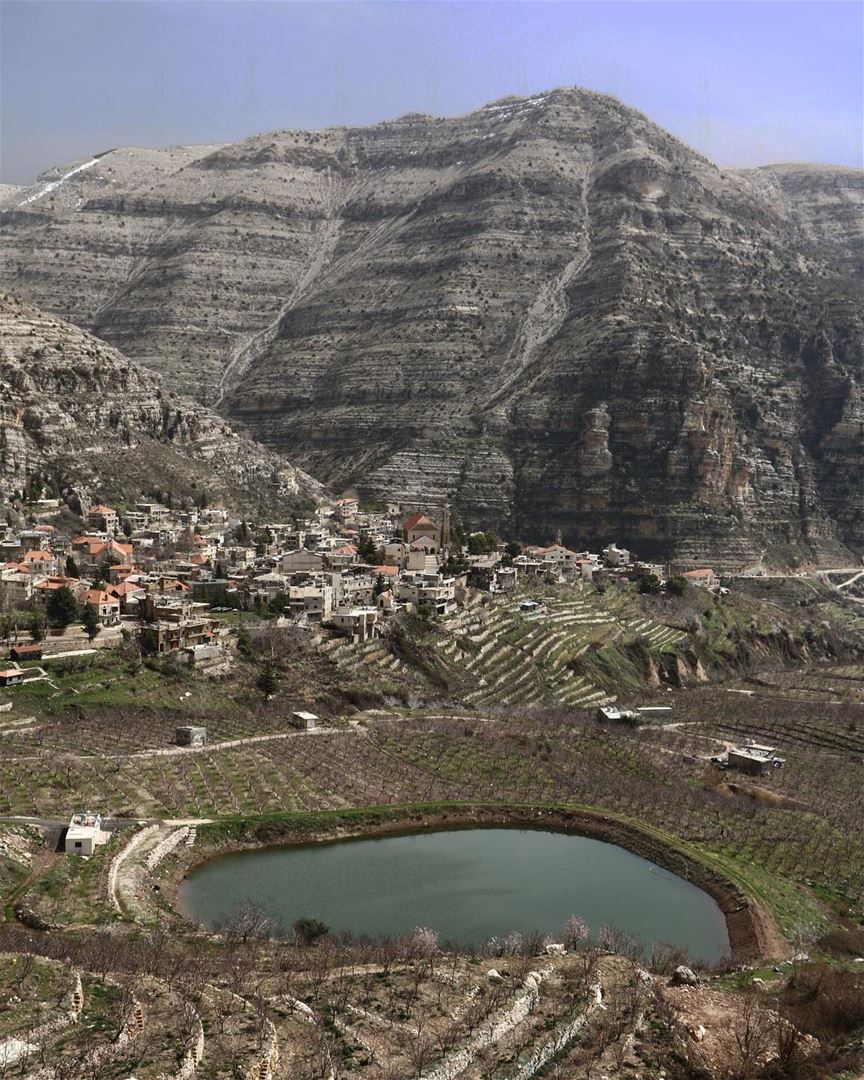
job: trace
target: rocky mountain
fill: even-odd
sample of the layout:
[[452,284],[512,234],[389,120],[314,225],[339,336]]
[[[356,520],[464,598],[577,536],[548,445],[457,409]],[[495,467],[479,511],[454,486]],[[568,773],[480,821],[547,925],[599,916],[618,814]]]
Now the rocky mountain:
[[864,180],[860,171],[837,166],[795,163],[787,163],[740,171],[740,175],[749,181],[761,197],[770,202],[775,210],[799,227],[808,242],[820,250],[827,262],[837,264],[860,283],[864,277]]
[[616,100],[577,88],[496,102],[457,120],[415,115],[364,128],[265,134],[221,147],[113,151],[54,170],[3,201],[3,279],[19,294],[88,328],[218,410],[328,483],[421,506],[451,498],[467,526],[498,526],[526,539],[544,539],[560,528],[574,545],[618,538],[643,552],[732,566],[768,557],[844,559],[864,545],[864,405],[862,401],[862,176],[854,170],[798,165],[725,172]]
[[60,495],[79,511],[91,497],[127,502],[139,497],[220,501],[239,510],[308,505],[319,493],[321,487],[273,453],[237,435],[226,422],[201,405],[162,389],[157,379],[101,341],[75,327],[0,292],[0,499],[11,499],[37,484],[47,494]]

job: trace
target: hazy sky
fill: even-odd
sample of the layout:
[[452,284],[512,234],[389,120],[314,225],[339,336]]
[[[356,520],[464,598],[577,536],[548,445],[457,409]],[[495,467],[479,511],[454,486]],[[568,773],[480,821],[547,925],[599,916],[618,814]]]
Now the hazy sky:
[[367,123],[413,111],[453,116],[501,96],[575,84],[618,95],[719,163],[745,165],[782,160],[808,160],[855,165],[862,164],[864,9],[858,0],[806,2],[700,2],[469,2],[317,3],[108,0],[2,0],[0,90],[0,180],[26,183],[44,168],[116,146],[225,141],[268,129]]

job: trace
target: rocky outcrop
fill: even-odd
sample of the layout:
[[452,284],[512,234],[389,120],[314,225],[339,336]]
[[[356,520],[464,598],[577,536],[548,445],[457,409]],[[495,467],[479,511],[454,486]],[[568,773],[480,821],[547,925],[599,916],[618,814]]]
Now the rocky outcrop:
[[740,567],[766,556],[840,558],[864,545],[860,173],[805,165],[724,172],[630,109],[603,95],[569,88],[527,98],[507,98],[456,120],[414,115],[365,128],[262,134],[228,146],[156,152],[117,150],[72,164],[5,198],[4,275],[19,293],[88,327],[219,410],[332,485],[427,507],[450,497],[468,527],[496,526],[527,539],[548,539],[558,528],[573,545],[619,539],[643,552]]
[[304,503],[317,496],[319,486],[271,452],[238,436],[226,422],[200,405],[162,389],[157,379],[99,340],[62,321],[0,293],[0,495],[8,499],[36,483],[80,508],[90,490],[103,498],[128,500],[158,492],[173,499],[219,500],[236,507]]
[[812,247],[833,262],[839,261],[847,272],[860,280],[864,275],[864,180],[860,171],[843,167],[805,163],[785,163],[741,171],[740,175],[752,184],[757,193],[797,225]]

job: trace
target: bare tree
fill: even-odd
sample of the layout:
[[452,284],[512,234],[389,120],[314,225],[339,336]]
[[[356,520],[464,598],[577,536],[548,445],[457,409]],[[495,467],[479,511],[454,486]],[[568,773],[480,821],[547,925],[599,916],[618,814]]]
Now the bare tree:
[[229,944],[245,944],[254,940],[269,939],[279,936],[282,928],[279,919],[261,903],[246,899],[225,918],[217,922],[215,927],[217,932],[221,933]]

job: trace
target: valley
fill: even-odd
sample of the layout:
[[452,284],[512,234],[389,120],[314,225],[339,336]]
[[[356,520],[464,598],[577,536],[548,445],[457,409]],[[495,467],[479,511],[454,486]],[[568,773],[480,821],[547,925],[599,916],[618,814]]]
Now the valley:
[[864,1068],[864,440],[862,281],[864,183],[859,169],[796,163],[722,169],[618,99],[574,86],[493,101],[456,118],[413,113],[370,125],[276,131],[198,145],[97,149],[0,192],[0,740],[0,1078],[23,1080],[857,1080]]

